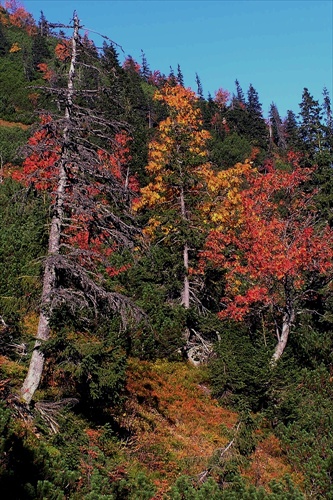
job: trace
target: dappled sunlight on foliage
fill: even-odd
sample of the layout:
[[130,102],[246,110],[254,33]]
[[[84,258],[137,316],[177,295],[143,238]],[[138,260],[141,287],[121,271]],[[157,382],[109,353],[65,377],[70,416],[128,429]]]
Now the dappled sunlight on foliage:
[[131,360],[129,364],[126,387],[129,394],[129,399],[126,404],[126,411],[120,418],[120,424],[133,434],[133,444],[129,451],[149,468],[156,470],[157,477],[172,479],[177,471],[188,474],[198,474],[206,467],[215,450],[224,446],[228,442],[223,430],[224,426],[230,429],[237,423],[237,414],[218,405],[217,401],[211,398],[209,389],[206,384],[204,371],[197,370],[189,365],[182,363],[168,363],[164,361],[153,363]]
[[265,437],[260,437],[260,432],[258,437],[259,441],[254,452],[249,458],[250,463],[247,468],[243,468],[242,473],[243,477],[256,486],[262,486],[269,490],[269,483],[274,480],[281,480],[284,476],[288,475],[291,477],[295,484],[302,486],[301,476],[293,471],[291,465],[287,463],[287,458],[282,448],[280,440],[273,434],[269,434]]

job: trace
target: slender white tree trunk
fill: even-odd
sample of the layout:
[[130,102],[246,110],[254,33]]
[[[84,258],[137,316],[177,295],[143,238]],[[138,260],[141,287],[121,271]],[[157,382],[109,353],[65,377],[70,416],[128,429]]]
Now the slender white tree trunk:
[[190,286],[188,274],[189,264],[189,260],[188,256],[189,250],[187,243],[184,244],[183,253],[183,260],[185,271],[183,287],[182,296],[182,303],[186,309],[189,309],[190,305]]
[[[183,262],[185,271],[184,276],[182,296],[182,303],[187,310],[190,306],[190,286],[188,274],[189,266],[189,250],[188,243],[185,241],[183,249]],[[182,217],[185,222],[187,219],[186,214],[186,210],[184,192],[182,187],[181,189],[180,197],[181,213]]]
[[[189,243],[185,242],[183,248],[183,260],[184,270],[183,289],[181,295],[181,302],[185,309],[189,309],[190,305],[190,285],[188,273],[189,267],[189,249],[188,244]],[[186,214],[186,209],[184,191],[182,186],[181,188],[180,196],[181,214],[184,221],[188,220],[187,219]],[[187,343],[190,337],[190,331],[188,327],[186,327],[184,333],[184,338]]]
[[281,333],[278,337],[278,342],[276,346],[272,357],[271,362],[272,367],[276,366],[277,363],[284,351],[287,344],[292,325],[295,319],[295,312],[293,308],[292,308],[285,312],[283,319],[282,329]]
[[61,157],[59,163],[59,170],[58,183],[56,191],[56,199],[54,204],[49,236],[48,257],[44,272],[42,293],[41,300],[41,310],[35,344],[30,363],[28,372],[21,389],[21,395],[23,400],[29,405],[34,394],[39,385],[42,375],[44,364],[44,354],[40,351],[40,347],[44,341],[48,341],[50,334],[50,320],[52,296],[56,287],[56,275],[54,263],[52,261],[52,256],[59,255],[61,234],[64,216],[64,206],[65,192],[68,178],[67,177],[66,167],[68,162],[68,150],[71,112],[74,89],[74,80],[77,49],[77,45],[79,34],[79,21],[76,15],[74,17],[74,30],[72,40],[72,50],[71,61],[68,78],[66,101],[65,118],[67,122],[63,131],[63,145]]

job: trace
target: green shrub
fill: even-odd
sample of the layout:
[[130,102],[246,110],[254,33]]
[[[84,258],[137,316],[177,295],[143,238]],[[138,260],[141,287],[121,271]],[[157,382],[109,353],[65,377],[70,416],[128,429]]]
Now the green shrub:
[[[18,127],[0,127],[0,162],[4,165],[9,162],[14,163],[20,163],[21,159],[22,159],[19,150],[20,146],[22,146],[27,142],[28,136],[28,132]],[[0,101],[0,114],[1,112],[1,99]]]
[[261,339],[251,338],[246,325],[223,322],[220,328],[220,340],[215,347],[216,357],[210,364],[210,380],[213,390],[215,396],[221,399],[224,404],[229,403],[243,410],[249,409],[257,411],[265,407],[267,403],[267,391],[269,386],[270,374],[269,362],[270,356],[270,351],[265,346]]
[[316,498],[333,498],[333,433],[332,429],[333,419],[333,389],[330,371],[323,365],[314,370],[304,369],[298,374],[294,374],[293,382],[275,391],[274,415],[270,415],[277,426],[276,431],[287,454],[288,459],[293,465],[295,469],[303,474],[305,489]]

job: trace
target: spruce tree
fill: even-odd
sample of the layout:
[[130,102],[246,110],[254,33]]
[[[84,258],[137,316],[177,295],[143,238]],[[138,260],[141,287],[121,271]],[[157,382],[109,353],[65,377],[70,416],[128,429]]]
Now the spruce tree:
[[178,63],[177,68],[177,81],[179,85],[184,86],[184,80],[180,65]]
[[333,156],[333,123],[330,97],[326,88],[323,88],[323,94],[324,100],[322,108],[324,115],[319,117],[322,118],[321,125],[317,134],[317,140],[320,140],[320,148],[313,159],[316,169],[314,175],[315,186],[318,188],[318,192],[316,196],[316,201],[320,211],[322,219],[329,222],[332,227],[333,223],[333,178],[332,174]]
[[145,53],[141,49],[141,65],[140,74],[144,81],[145,79],[146,83],[148,81],[150,76],[151,76],[151,72],[147,61]]
[[204,99],[203,90],[200,78],[198,74],[196,72],[196,78],[197,90],[197,94],[199,98],[199,99],[203,100]]
[[173,86],[177,86],[177,79],[176,77],[173,69],[171,65],[170,67],[170,71],[168,77],[168,83]]
[[262,106],[259,100],[259,96],[257,91],[254,88],[252,84],[250,84],[247,94],[247,110],[251,113],[255,115],[258,115],[258,117],[262,117]]
[[236,89],[236,98],[237,102],[243,105],[246,103],[244,93],[242,89],[238,80],[236,79],[235,83]]
[[286,149],[286,141],[285,134],[282,121],[279,114],[276,104],[272,103],[270,107],[269,116],[270,139],[271,143],[275,144],[279,148]]
[[323,98],[324,96],[323,104],[323,108],[325,119],[324,129],[326,141],[328,142],[328,145],[331,150],[333,149],[333,116],[330,96],[328,91],[326,87],[324,87],[323,92]]
[[302,149],[309,159],[310,161],[313,160],[317,153],[322,151],[323,145],[323,129],[321,121],[322,117],[322,110],[318,101],[314,99],[307,88],[304,88],[300,105],[300,129],[299,127],[300,138],[302,142]]
[[295,113],[291,110],[287,110],[287,116],[284,122],[284,132],[285,130],[286,141],[288,149],[298,149],[299,145],[299,127]]
[[41,10],[40,17],[38,24],[39,35],[43,37],[48,37],[51,33],[50,27],[48,22],[43,12]]
[[45,36],[38,33],[33,37],[32,44],[32,62],[34,71],[38,70],[38,66],[39,64],[44,62],[50,57],[50,53]]
[[247,93],[246,109],[248,114],[247,133],[246,135],[250,138],[253,145],[263,150],[267,150],[269,132],[268,131],[266,123],[263,117],[262,106],[259,100],[259,95],[251,83]]

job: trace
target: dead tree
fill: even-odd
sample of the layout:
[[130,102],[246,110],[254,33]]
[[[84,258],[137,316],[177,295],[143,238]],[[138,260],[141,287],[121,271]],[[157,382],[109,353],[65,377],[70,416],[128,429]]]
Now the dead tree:
[[[82,67],[88,67],[87,59],[81,64],[80,58],[86,45],[80,35],[81,25],[75,12],[73,19],[69,67],[67,75],[67,86],[63,88],[48,88],[63,114],[49,117],[42,125],[42,140],[29,145],[31,151],[42,156],[49,147],[54,154],[54,163],[48,166],[48,181],[51,188],[51,214],[48,249],[44,269],[38,330],[28,372],[21,389],[21,395],[25,403],[29,405],[40,383],[43,372],[44,360],[43,345],[50,337],[50,320],[55,309],[65,303],[73,309],[92,309],[97,315],[99,311],[121,314],[124,324],[135,309],[127,298],[107,288],[101,267],[110,265],[107,255],[99,250],[103,247],[118,245],[131,246],[133,237],[137,232],[125,202],[131,198],[127,187],[112,171],[107,163],[108,155],[112,154],[112,137],[126,125],[105,117],[96,104],[100,94],[110,89],[103,89],[103,81],[99,76],[100,67],[89,64],[90,69],[96,71],[98,83],[97,88],[89,89],[82,87]],[[39,178],[37,165],[34,179]],[[84,235],[84,244],[79,243]]]

